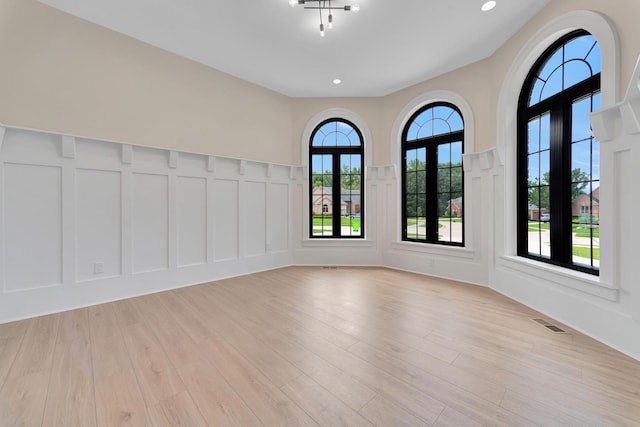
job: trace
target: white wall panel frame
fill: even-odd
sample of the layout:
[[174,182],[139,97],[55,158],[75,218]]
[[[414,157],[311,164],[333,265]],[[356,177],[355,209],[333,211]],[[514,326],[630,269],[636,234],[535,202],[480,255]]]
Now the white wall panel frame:
[[132,163],[123,163],[121,181],[121,233],[121,263],[122,273],[124,277],[130,277],[133,273],[133,231],[132,227],[133,219],[133,170]]
[[[268,253],[288,252],[290,246],[291,226],[290,216],[291,208],[290,186],[287,182],[270,181],[267,190],[267,219],[266,217],[267,230],[266,249]],[[283,191],[285,200],[283,202],[281,198]],[[284,238],[280,235],[284,234]]]
[[135,171],[132,178],[133,189],[132,230],[132,258],[134,274],[146,273],[155,271],[168,269],[172,267],[170,260],[171,252],[170,245],[172,241],[170,226],[170,178],[169,174],[163,174]]
[[[2,195],[3,199],[3,254],[4,264],[3,273],[5,281],[3,289],[5,293],[30,291],[36,289],[62,285],[64,281],[63,250],[63,206],[62,195],[63,174],[61,166],[36,164],[4,162]],[[10,244],[12,249],[8,250]]]
[[[177,267],[185,267],[206,264],[208,257],[208,205],[208,181],[206,177],[183,176],[177,176],[176,189],[175,187],[176,233]],[[199,191],[201,198],[197,201]],[[200,246],[201,251],[196,247]]]
[[[78,307],[287,265],[292,264],[291,225],[286,215],[279,218],[279,227],[285,230],[275,250],[267,251],[269,204],[272,197],[271,186],[283,186],[273,193],[287,213],[292,209],[290,177],[291,166],[220,157],[134,146],[126,144],[71,137],[21,129],[7,128],[0,150],[0,267],[0,322]],[[6,170],[7,164],[23,165],[28,172],[56,168],[59,172],[59,188],[55,193],[59,200],[59,212],[56,216],[60,237],[56,252],[56,273],[51,286],[33,286],[6,282]],[[162,265],[144,266],[138,259],[141,241],[136,228],[157,216],[156,208],[162,212],[162,227],[154,224],[148,238],[162,234]],[[180,253],[180,226],[179,205],[185,196],[200,213],[193,232],[205,234],[204,241],[187,243],[195,245],[192,252]],[[252,205],[252,191],[257,192],[261,215],[260,238],[250,257],[245,256],[248,243],[242,234],[247,225],[242,206]],[[97,232],[102,223],[115,238],[100,246],[86,250],[94,239],[99,246],[100,236]],[[194,195],[181,194],[180,179],[203,180],[204,184],[195,184]],[[153,193],[160,188],[152,183],[139,185],[142,176],[162,177],[161,197]],[[137,218],[137,211],[150,191],[152,201],[147,213]],[[90,207],[100,210],[101,200],[109,206],[103,217],[93,219]],[[145,256],[153,256],[155,242],[142,243]],[[23,214],[13,211],[23,209],[14,203],[12,214],[16,218]],[[49,179],[48,187],[37,187],[40,194],[53,185]],[[24,256],[25,265],[36,262]],[[11,176],[24,175],[21,170]]]
[[178,265],[178,250],[177,246],[178,242],[177,229],[178,225],[177,220],[177,198],[176,194],[177,178],[174,170],[177,166],[177,153],[174,151],[169,151],[169,162],[168,167],[171,169],[167,175],[168,182],[167,183],[167,241],[168,245],[167,249],[168,263],[168,268],[173,271]]
[[243,223],[241,227],[242,256],[249,257],[262,256],[266,254],[267,250],[267,221],[268,209],[267,205],[268,197],[267,189],[268,187],[266,181],[250,180],[245,180],[242,184],[241,201],[242,205],[241,212],[243,212],[242,219]]
[[[116,277],[122,275],[122,198],[122,171],[76,168],[75,192],[76,196],[75,204],[76,210],[76,249],[75,253],[76,265],[76,281],[80,283],[95,280],[100,280],[110,277]],[[102,273],[96,271],[96,263],[102,263]]]
[[[71,149],[68,145],[66,155],[63,160],[61,189],[62,215],[62,263],[63,285],[70,286],[76,283],[76,219],[76,191],[70,190],[76,188],[76,175],[74,157],[66,157],[71,155]],[[67,141],[66,144],[72,146],[73,155],[75,158],[75,138],[72,142]],[[63,140],[63,146],[66,141]]]
[[[0,290],[5,290],[5,283],[4,272],[6,271],[4,257],[4,243],[5,241],[4,230],[4,163],[0,161]],[[0,159],[2,159],[2,150],[6,129],[5,127],[0,126]]]
[[[239,179],[234,179],[220,178],[216,177],[213,181],[212,187],[213,197],[213,205],[212,214],[214,224],[212,228],[214,236],[214,250],[212,251],[216,262],[223,261],[234,260],[241,257],[240,246],[241,238],[240,227],[241,229],[240,218],[241,207],[240,204],[240,191],[241,183]],[[226,244],[223,244],[222,240],[226,240]],[[231,246],[228,251],[226,246]]]

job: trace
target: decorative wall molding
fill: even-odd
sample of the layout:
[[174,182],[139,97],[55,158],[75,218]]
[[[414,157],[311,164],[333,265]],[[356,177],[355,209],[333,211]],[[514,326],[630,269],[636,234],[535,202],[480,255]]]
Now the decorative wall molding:
[[290,173],[289,178],[292,180],[301,180],[305,182],[308,180],[308,168],[305,166],[290,166]]
[[131,165],[133,162],[133,149],[132,145],[124,144],[122,146],[122,163],[124,164]]
[[71,159],[75,158],[76,150],[75,143],[76,141],[74,137],[65,135],[62,135],[62,157]]
[[22,129],[0,127],[0,236],[0,323],[213,280],[291,265],[293,261],[290,217],[292,185],[291,172],[299,169],[286,165],[227,158],[74,137]]
[[590,119],[593,132],[597,140],[601,142],[608,142],[614,139],[616,130],[619,126],[622,115],[619,106],[614,106],[614,107],[597,111],[590,114]]
[[493,148],[481,152],[471,153],[465,153],[463,156],[464,171],[469,173],[480,170],[485,171],[492,170],[490,171],[495,171],[498,167],[503,166],[503,160],[497,148]]
[[169,163],[168,161],[169,168],[176,169],[178,166],[179,156],[177,151],[172,150],[170,151],[169,152]]

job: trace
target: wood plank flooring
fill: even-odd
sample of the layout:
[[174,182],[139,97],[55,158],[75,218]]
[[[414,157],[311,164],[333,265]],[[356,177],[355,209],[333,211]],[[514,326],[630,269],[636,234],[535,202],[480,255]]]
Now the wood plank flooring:
[[488,289],[382,268],[345,268],[291,267],[0,325],[0,426],[370,426],[640,426],[640,363],[547,318],[568,333],[554,333],[531,319],[545,317]]

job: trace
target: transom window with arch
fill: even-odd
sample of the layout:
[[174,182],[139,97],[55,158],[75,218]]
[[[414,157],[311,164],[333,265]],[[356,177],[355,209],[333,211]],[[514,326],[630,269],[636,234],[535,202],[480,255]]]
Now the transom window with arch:
[[518,110],[518,255],[598,275],[599,266],[600,146],[592,134],[588,114],[599,109],[601,104],[600,83],[601,60],[599,45],[593,36],[582,29],[567,34],[546,50],[533,67],[522,88]]
[[409,241],[462,246],[464,242],[464,185],[463,170],[464,122],[459,109],[451,103],[438,102],[426,105],[412,115],[403,130],[401,143],[402,157],[402,240]]
[[362,166],[364,153],[362,134],[353,123],[341,118],[333,118],[324,121],[317,126],[311,134],[309,151],[310,161],[310,238],[364,238],[364,195],[363,186],[364,170]]

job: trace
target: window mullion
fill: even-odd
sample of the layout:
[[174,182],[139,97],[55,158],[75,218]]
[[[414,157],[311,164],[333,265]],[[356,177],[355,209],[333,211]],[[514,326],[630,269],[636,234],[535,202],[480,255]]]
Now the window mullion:
[[518,188],[517,211],[517,232],[519,237],[517,241],[517,250],[519,255],[527,255],[529,251],[528,249],[529,241],[528,225],[529,217],[528,212],[529,208],[528,185],[528,166],[527,149],[529,142],[529,137],[526,131],[528,123],[531,117],[520,112],[518,126],[518,137],[519,145],[517,157],[517,178]]
[[550,172],[549,187],[550,209],[551,217],[550,226],[551,259],[560,263],[565,259],[562,241],[564,240],[563,235],[563,225],[565,221],[563,204],[564,192],[563,186],[565,181],[563,172],[564,164],[563,155],[564,151],[563,146],[563,108],[555,108],[550,111]]
[[571,99],[564,104],[563,112],[563,121],[566,125],[563,128],[563,141],[565,141],[562,147],[562,155],[563,165],[562,163],[563,180],[562,185],[563,193],[561,209],[562,209],[562,238],[561,242],[562,258],[562,262],[571,263],[573,258],[572,251],[572,177],[572,158],[571,154],[572,144],[572,128],[570,124],[572,124],[572,108],[573,100]]
[[341,181],[340,158],[340,154],[335,152],[332,156],[333,174],[332,191],[333,197],[332,201],[333,205],[332,226],[333,234],[334,237],[341,237],[341,200],[342,196],[341,191]]
[[406,180],[407,168],[406,164],[407,162],[407,150],[406,143],[402,142],[401,163],[402,161],[401,170],[401,181],[402,179],[401,188],[401,196],[402,204],[401,208],[402,222],[402,240],[407,240],[408,238],[407,228],[408,224],[407,217],[406,197],[407,187],[407,178]]
[[427,161],[426,182],[425,186],[427,195],[427,205],[426,220],[427,224],[426,229],[426,239],[430,242],[436,242],[438,234],[437,201],[437,170],[437,145],[433,144],[429,144],[427,147]]

